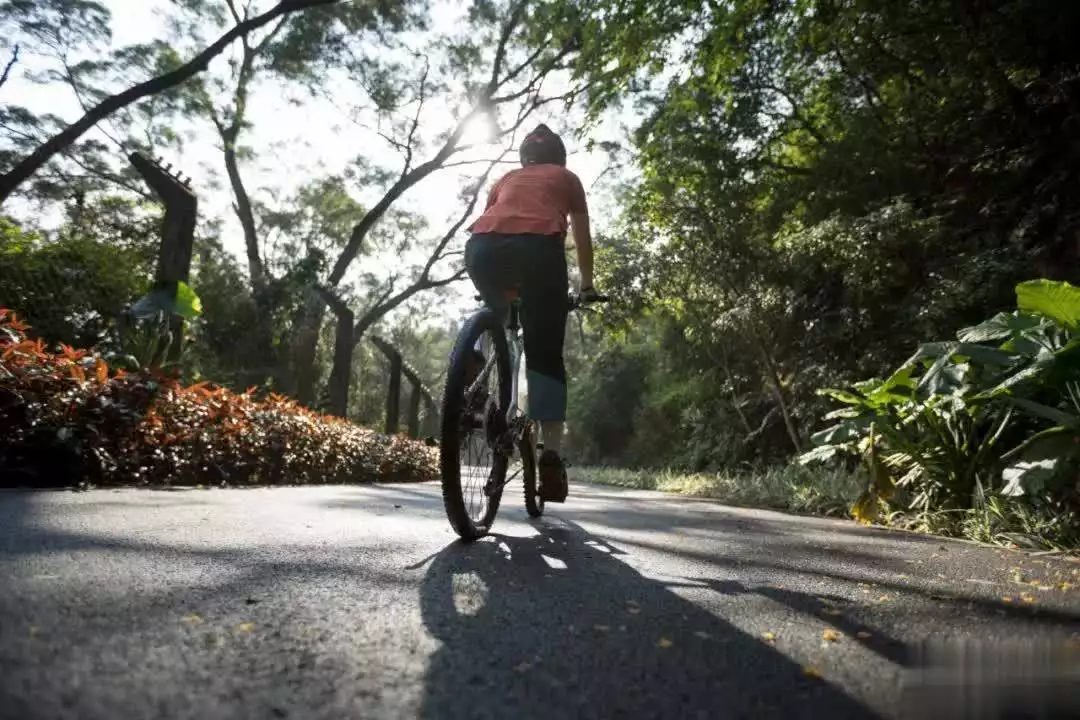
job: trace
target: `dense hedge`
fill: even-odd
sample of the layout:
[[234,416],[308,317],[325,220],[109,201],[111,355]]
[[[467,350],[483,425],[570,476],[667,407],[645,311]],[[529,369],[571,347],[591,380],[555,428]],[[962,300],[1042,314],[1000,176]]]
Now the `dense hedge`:
[[437,452],[404,436],[383,435],[336,418],[320,415],[276,394],[259,401],[251,391],[241,394],[206,383],[184,388],[177,379],[159,374],[114,372],[95,354],[61,345],[58,352],[50,352],[40,340],[26,339],[26,327],[8,310],[0,309],[0,486],[141,485],[355,483],[377,481],[421,481],[437,477]]

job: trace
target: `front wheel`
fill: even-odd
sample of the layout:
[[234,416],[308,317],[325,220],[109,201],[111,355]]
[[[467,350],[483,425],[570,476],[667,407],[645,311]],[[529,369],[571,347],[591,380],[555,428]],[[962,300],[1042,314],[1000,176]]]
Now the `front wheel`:
[[[510,404],[511,387],[509,351],[501,323],[492,311],[484,309],[472,316],[461,330],[454,347],[445,385],[441,423],[440,460],[444,506],[449,520],[456,533],[465,541],[472,541],[487,534],[494,521],[501,499],[509,462],[505,454],[495,450],[492,440],[502,434],[506,410]],[[477,378],[483,378],[476,388],[469,389]]]

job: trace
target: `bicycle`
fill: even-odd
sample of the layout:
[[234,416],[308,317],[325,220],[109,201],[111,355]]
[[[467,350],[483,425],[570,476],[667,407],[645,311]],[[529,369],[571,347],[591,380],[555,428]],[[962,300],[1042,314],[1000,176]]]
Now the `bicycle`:
[[[520,318],[520,302],[516,289],[505,293],[510,306],[505,326],[490,307],[485,306],[468,318],[456,339],[447,374],[443,397],[439,448],[444,506],[449,520],[456,533],[466,542],[478,539],[489,532],[499,508],[505,487],[520,474],[523,479],[525,507],[530,518],[541,517],[545,505],[538,483],[536,450],[542,450],[542,444],[534,446],[535,423],[527,418],[518,403],[520,361],[524,350]],[[491,451],[492,465],[485,478],[473,462],[466,464],[466,479],[483,482],[479,508],[472,510],[475,490],[466,501],[461,459],[463,440],[469,441],[469,450]],[[571,293],[567,297],[569,312],[582,311],[586,303],[607,302],[608,297],[596,296],[583,303],[579,295]],[[482,385],[494,374],[498,377],[495,392],[484,391]],[[512,475],[508,472],[516,454],[520,459],[520,466]],[[486,337],[491,352],[485,354],[482,348]]]

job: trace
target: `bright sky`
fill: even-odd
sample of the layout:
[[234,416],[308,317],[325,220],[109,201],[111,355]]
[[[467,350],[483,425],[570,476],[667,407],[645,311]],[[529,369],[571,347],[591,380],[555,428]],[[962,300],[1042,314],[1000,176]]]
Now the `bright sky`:
[[[256,160],[242,168],[249,191],[265,200],[270,189],[284,194],[314,177],[341,172],[355,158],[361,155],[380,165],[400,168],[400,155],[377,135],[354,124],[341,109],[361,96],[351,84],[333,79],[330,86],[340,103],[312,99],[299,91],[287,92],[280,86],[258,85],[249,103],[249,116],[255,126],[244,143],[255,150]],[[164,152],[165,159],[191,176],[200,200],[200,210],[206,217],[220,217],[224,222],[223,237],[228,248],[241,258],[244,250],[239,225],[230,209],[232,196],[226,183],[216,134],[205,122],[191,125],[191,135],[180,158]],[[457,196],[463,180],[477,176],[484,166],[438,171],[404,195],[398,207],[420,212],[429,220],[431,237],[441,236],[464,209]],[[163,10],[169,6],[167,0],[103,0],[113,13],[114,47],[166,36]],[[47,111],[72,119],[82,113],[69,88],[56,85],[36,87],[19,74],[0,91],[0,101],[15,102],[36,111]],[[598,152],[590,154],[575,146],[575,140],[564,135],[572,155],[568,164],[589,189],[609,165],[606,154]],[[458,317],[473,304],[470,283],[458,283],[452,303],[432,297],[423,304],[427,314]],[[453,24],[466,5],[459,0],[435,0],[434,11],[437,25]],[[612,209],[598,185],[589,193],[595,228],[603,228]],[[445,130],[449,119],[446,108],[432,107],[421,127],[430,134]],[[557,128],[564,127],[561,108],[554,106],[540,110],[525,127],[544,121]],[[375,263],[385,272],[400,262],[396,257],[384,256],[363,266],[369,271]],[[616,139],[618,121],[630,118],[610,118],[601,129],[605,139]],[[483,122],[470,129],[471,140],[480,140],[486,131]],[[227,54],[211,65],[211,71],[224,72]],[[35,70],[35,59],[24,57],[22,72]],[[380,193],[358,195],[359,200],[372,204]],[[218,190],[211,189],[209,181],[214,176],[221,184]],[[289,103],[289,95],[304,99],[300,104]],[[490,150],[479,149],[479,157],[491,157]],[[463,231],[455,244],[460,247],[466,237]]]

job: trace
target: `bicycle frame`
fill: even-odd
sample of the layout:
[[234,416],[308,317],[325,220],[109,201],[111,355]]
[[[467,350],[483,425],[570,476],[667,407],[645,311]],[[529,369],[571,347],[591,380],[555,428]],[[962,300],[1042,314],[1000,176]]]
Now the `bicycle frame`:
[[[505,427],[508,431],[513,427],[513,423],[523,414],[518,404],[520,364],[523,351],[522,329],[520,323],[520,301],[516,298],[510,302],[507,322],[504,327],[511,361],[511,400],[504,417]],[[470,399],[487,379],[496,362],[496,357],[493,352],[491,357],[487,359],[484,367],[466,391],[466,397]],[[585,309],[578,296],[571,295],[567,298],[569,312],[581,312]],[[595,302],[607,302],[607,297],[596,297]],[[512,458],[514,450],[510,451]]]
[[[508,320],[504,328],[510,357],[511,387],[511,400],[504,417],[506,427],[510,429],[512,421],[523,414],[518,404],[520,364],[523,353],[523,344],[519,316],[519,301],[515,300],[510,303]],[[486,382],[489,375],[495,367],[497,356],[493,353],[486,361],[485,365],[474,381],[466,391],[466,397],[470,397]]]

